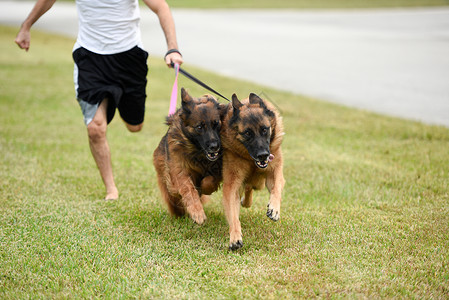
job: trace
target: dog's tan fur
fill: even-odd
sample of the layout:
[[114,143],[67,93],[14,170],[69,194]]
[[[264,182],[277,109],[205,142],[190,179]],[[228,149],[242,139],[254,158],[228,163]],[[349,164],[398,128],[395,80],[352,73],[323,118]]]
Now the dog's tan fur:
[[[168,130],[153,154],[153,163],[157,172],[158,182],[161,193],[171,214],[181,216],[187,213],[198,224],[204,223],[206,219],[202,203],[206,201],[209,195],[218,189],[222,179],[221,169],[222,161],[221,157],[214,161],[207,160],[204,149],[199,149],[197,138],[203,138],[207,135],[215,135],[218,140],[221,121],[220,106],[214,97],[207,95],[194,99],[182,88],[182,107],[177,110],[175,114],[167,118]],[[212,127],[219,124],[213,131]]]
[[[276,108],[269,102],[251,93],[250,97],[240,102],[234,94],[232,105],[228,105],[228,109],[223,121],[221,132],[221,140],[224,151],[223,158],[223,199],[225,212],[230,229],[230,250],[239,249],[243,244],[239,214],[240,206],[251,207],[253,189],[261,189],[266,186],[270,194],[267,215],[270,219],[277,221],[280,215],[281,195],[285,182],[283,175],[283,158],[281,149],[282,137],[284,133],[282,119]],[[262,126],[268,127],[270,132],[269,149],[274,158],[265,169],[258,168],[244,145],[244,133],[249,128],[256,132]],[[231,121],[237,112],[238,117]],[[242,200],[239,198],[244,194]]]

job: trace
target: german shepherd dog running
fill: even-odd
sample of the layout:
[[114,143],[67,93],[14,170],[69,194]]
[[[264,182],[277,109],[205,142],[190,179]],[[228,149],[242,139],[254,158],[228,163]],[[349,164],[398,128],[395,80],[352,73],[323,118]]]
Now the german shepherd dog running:
[[[251,207],[253,189],[262,189],[265,185],[270,193],[270,197],[266,214],[272,221],[277,221],[280,216],[281,195],[285,182],[283,175],[283,160],[281,146],[283,131],[282,119],[278,112],[272,104],[251,93],[249,98],[240,102],[236,95],[232,95],[232,105],[228,106],[227,112],[223,120],[223,125],[221,131],[221,139],[224,150],[223,157],[223,199],[225,212],[230,228],[230,249],[234,250],[243,247],[241,228],[239,217],[240,206]],[[244,193],[244,198],[239,199]]]
[[169,127],[167,132],[154,152],[153,157],[153,163],[157,172],[158,182],[162,196],[168,207],[169,212],[173,215],[182,216],[186,213],[198,224],[204,223],[206,219],[202,204],[206,201],[210,194],[217,190],[222,180],[222,155],[220,135],[221,119],[225,111],[213,96],[207,95],[193,99],[183,87],[181,91],[182,105],[172,116],[167,117],[166,123]]

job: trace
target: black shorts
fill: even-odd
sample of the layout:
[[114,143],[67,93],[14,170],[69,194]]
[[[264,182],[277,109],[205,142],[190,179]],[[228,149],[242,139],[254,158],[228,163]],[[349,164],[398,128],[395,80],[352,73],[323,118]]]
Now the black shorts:
[[130,50],[120,53],[109,55],[102,55],[94,53],[84,48],[78,48],[73,53],[73,58],[75,63],[74,78],[77,99],[82,109],[86,126],[90,123],[101,101],[108,98],[107,120],[108,124],[113,118],[117,107],[123,120],[129,124],[133,125],[137,125],[142,123],[144,119],[148,68],[147,63],[148,53],[144,50],[136,46]]

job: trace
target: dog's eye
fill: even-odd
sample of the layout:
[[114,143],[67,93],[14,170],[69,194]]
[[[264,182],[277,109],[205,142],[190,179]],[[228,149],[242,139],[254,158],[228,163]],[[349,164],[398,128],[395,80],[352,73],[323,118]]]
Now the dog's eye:
[[268,132],[268,128],[264,127],[261,128],[261,133],[262,135],[266,135]]
[[247,138],[251,138],[253,136],[253,132],[252,131],[248,129],[249,130],[244,131],[243,135]]
[[219,122],[218,121],[214,121],[212,125],[214,129],[218,127],[219,126]]
[[198,125],[194,128],[199,131],[203,129],[203,125],[199,124],[201,125]]

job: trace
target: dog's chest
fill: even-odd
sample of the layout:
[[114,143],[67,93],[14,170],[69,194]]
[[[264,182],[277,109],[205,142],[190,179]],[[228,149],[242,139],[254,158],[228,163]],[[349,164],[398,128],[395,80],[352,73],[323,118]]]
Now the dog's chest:
[[191,165],[192,169],[193,169],[203,176],[212,175],[212,176],[216,176],[221,174],[222,166],[222,159],[220,158],[215,161],[212,161],[208,160],[203,154],[201,155],[196,155],[192,157]]

